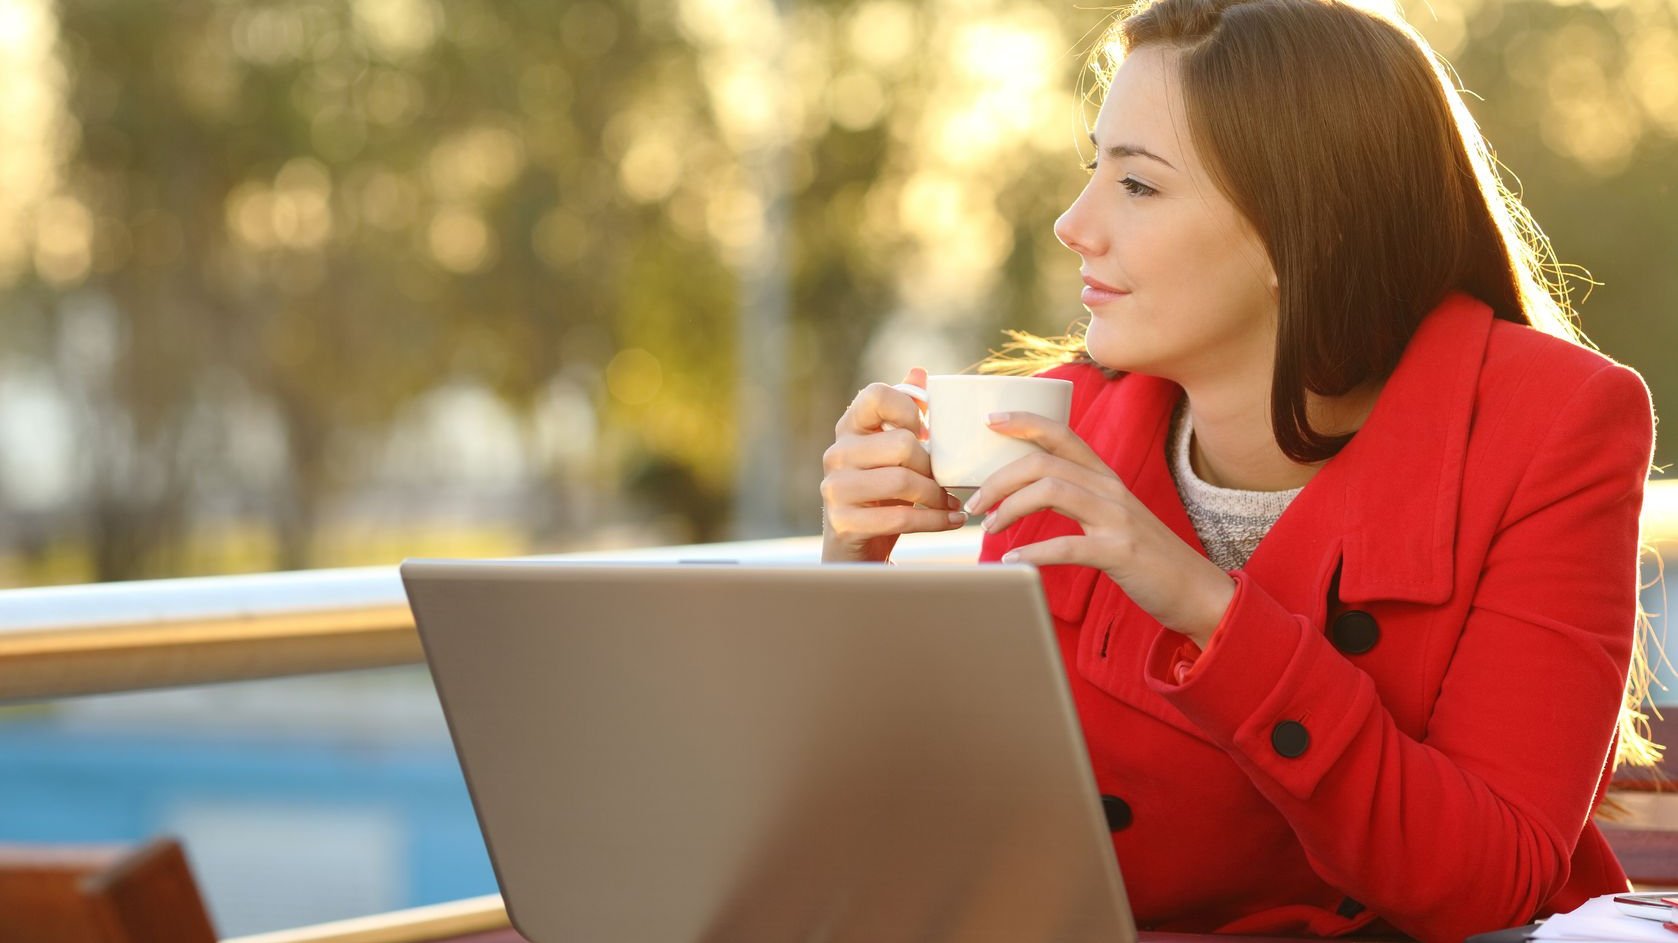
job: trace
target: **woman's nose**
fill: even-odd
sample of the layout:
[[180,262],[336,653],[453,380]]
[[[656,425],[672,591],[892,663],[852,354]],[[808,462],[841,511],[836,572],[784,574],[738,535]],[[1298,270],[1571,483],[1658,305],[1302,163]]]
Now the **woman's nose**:
[[1087,205],[1088,187],[1056,220],[1053,230],[1058,240],[1067,247],[1082,256],[1101,255],[1100,237],[1095,229],[1090,226],[1089,209]]

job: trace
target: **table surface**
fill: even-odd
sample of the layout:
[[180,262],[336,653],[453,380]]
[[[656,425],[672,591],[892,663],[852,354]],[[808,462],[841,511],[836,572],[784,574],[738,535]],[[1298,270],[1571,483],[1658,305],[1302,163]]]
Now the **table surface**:
[[[1300,943],[1299,938],[1284,938],[1147,932],[1140,932],[1139,943],[1208,943],[1212,941],[1219,943]],[[490,932],[474,934],[437,943],[528,943],[515,930],[504,929]],[[1378,938],[1356,938],[1357,943],[1382,943]],[[1393,943],[1398,943],[1398,938],[1386,938]]]

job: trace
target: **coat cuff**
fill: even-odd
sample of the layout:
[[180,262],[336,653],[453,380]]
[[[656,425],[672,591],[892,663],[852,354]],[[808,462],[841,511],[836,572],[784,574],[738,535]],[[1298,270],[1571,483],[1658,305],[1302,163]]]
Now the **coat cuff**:
[[1179,684],[1176,677],[1183,637],[1163,629],[1153,641],[1145,664],[1148,686],[1189,718],[1214,742],[1238,758],[1252,773],[1269,777],[1298,798],[1307,799],[1349,745],[1376,698],[1372,680],[1338,654],[1320,632],[1313,632],[1304,617],[1288,612],[1243,571],[1233,571],[1237,589],[1211,643]]
[[[1184,638],[1164,672],[1149,672],[1153,676],[1161,676],[1178,685],[1185,683],[1196,671],[1199,665],[1216,646],[1224,625],[1235,606],[1233,596],[1204,650],[1191,639]],[[1239,593],[1241,582],[1235,571],[1228,573],[1236,582],[1236,592]]]

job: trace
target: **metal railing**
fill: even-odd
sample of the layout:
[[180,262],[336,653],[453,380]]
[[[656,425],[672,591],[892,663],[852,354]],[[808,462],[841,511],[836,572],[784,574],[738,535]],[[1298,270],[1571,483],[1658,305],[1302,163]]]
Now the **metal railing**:
[[511,924],[500,894],[495,894],[322,924],[227,939],[223,943],[435,943],[501,929]]
[[[395,566],[0,590],[0,703],[381,667],[421,662],[423,655]],[[793,538],[571,554],[529,559],[664,562],[732,560],[744,563],[813,563],[819,559],[819,537]],[[893,560],[905,564],[971,561],[976,554],[982,532],[973,526],[951,533],[908,535],[901,540]],[[1678,479],[1649,484],[1643,519],[1644,541],[1678,547]]]
[[[423,655],[395,566],[0,590],[0,703],[393,666],[421,662]],[[571,554],[528,558],[578,561],[691,562],[726,560],[761,564],[818,562],[820,538],[793,538]],[[972,527],[944,534],[905,536],[893,556],[901,564],[970,561],[975,557],[982,532]]]

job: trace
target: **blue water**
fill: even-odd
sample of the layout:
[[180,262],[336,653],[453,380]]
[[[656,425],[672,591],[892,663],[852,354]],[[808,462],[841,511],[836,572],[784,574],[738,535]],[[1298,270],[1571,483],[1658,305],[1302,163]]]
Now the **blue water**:
[[165,833],[182,837],[220,933],[232,936],[495,892],[496,886],[454,755],[446,739],[404,744],[267,735],[257,732],[176,733],[152,731],[79,730],[48,716],[0,723],[0,842],[137,842]]

